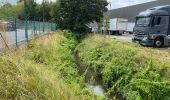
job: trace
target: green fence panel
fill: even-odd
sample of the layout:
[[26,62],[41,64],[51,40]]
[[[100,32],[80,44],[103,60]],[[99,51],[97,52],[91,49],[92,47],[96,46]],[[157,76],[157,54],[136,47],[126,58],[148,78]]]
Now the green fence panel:
[[[17,48],[18,47],[22,44],[25,43],[29,42],[27,41],[35,37],[41,36],[42,35],[47,34],[51,32],[55,32],[57,28],[57,25],[54,23],[49,22],[35,21],[26,20],[22,20],[11,18],[6,18],[0,17],[0,34],[2,33],[4,36],[1,37],[0,40],[1,41],[0,49],[1,50],[3,46],[1,46],[3,44],[5,44],[9,46]],[[3,27],[5,26],[6,28]],[[3,30],[1,29],[4,28]],[[4,25],[5,24],[7,25]],[[5,43],[2,43],[3,42]]]

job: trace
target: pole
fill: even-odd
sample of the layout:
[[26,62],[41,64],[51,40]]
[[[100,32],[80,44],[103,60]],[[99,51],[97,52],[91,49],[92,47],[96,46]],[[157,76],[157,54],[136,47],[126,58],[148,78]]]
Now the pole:
[[40,29],[40,23],[41,25],[40,20],[39,18],[39,34],[37,35],[39,35],[41,30]]
[[34,26],[34,36],[33,34],[34,38],[36,33],[36,28],[35,23],[36,25],[35,20],[35,16],[34,19],[34,24],[33,22]]
[[44,4],[45,4],[44,0],[43,1],[43,33],[44,31]]
[[17,22],[15,17],[15,36],[16,42],[15,40],[16,44],[16,49],[18,47],[18,43],[17,32],[17,25],[16,24]]
[[27,17],[26,4],[26,0],[24,0],[24,13],[25,25],[25,34],[26,42],[28,42],[28,38],[27,25]]
[[[111,2],[109,2],[110,9],[109,12],[109,20],[108,18],[109,22],[109,26],[110,26],[110,21],[111,9]],[[109,39],[111,34],[109,30]],[[110,28],[111,27],[109,27],[109,28]]]
[[51,33],[53,31],[52,27],[52,23],[50,23],[51,25]]

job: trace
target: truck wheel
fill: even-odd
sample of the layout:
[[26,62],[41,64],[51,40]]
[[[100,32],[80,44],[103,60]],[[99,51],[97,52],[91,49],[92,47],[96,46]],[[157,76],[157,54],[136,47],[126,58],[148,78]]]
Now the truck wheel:
[[118,35],[122,35],[122,33],[118,31],[117,34]]
[[156,40],[155,38],[154,46],[158,48],[162,47],[163,45],[163,40],[161,38],[157,38]]

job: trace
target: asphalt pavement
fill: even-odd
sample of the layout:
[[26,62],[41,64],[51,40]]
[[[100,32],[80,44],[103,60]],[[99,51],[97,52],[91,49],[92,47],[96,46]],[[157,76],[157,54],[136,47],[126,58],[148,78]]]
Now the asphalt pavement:
[[125,41],[132,42],[132,40],[133,34],[124,34],[122,35],[110,35],[111,38]]
[[[132,42],[133,34],[125,34],[121,35],[110,35],[110,39],[111,38],[124,41],[131,42]],[[158,50],[165,51],[169,50],[169,47],[165,47],[159,48],[149,47],[155,50]]]

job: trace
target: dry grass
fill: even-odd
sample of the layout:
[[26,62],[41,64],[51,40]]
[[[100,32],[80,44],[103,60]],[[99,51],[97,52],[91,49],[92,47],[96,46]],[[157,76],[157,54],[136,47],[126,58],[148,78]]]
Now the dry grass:
[[[70,53],[69,48],[65,49],[62,45],[63,43],[67,43],[69,40],[62,35],[60,34],[56,34],[52,35],[48,35],[38,38],[38,40],[34,41],[34,40],[30,42],[29,47],[28,49],[20,49],[17,51],[13,53],[9,53],[5,55],[0,58],[0,93],[0,99],[7,100],[11,99],[24,100],[78,100],[82,99],[85,100],[90,99],[101,98],[90,92],[83,86],[84,83],[77,83],[76,81],[79,77],[74,71],[76,67],[72,64],[70,64],[74,62],[68,61],[66,60],[68,59],[61,60],[65,53],[65,52],[61,51],[62,50],[66,50],[66,55],[71,56]],[[73,76],[62,76],[63,70],[59,70],[64,68],[65,72],[64,73]],[[80,84],[82,84],[83,87],[82,88]],[[39,61],[42,60],[43,62]]]

